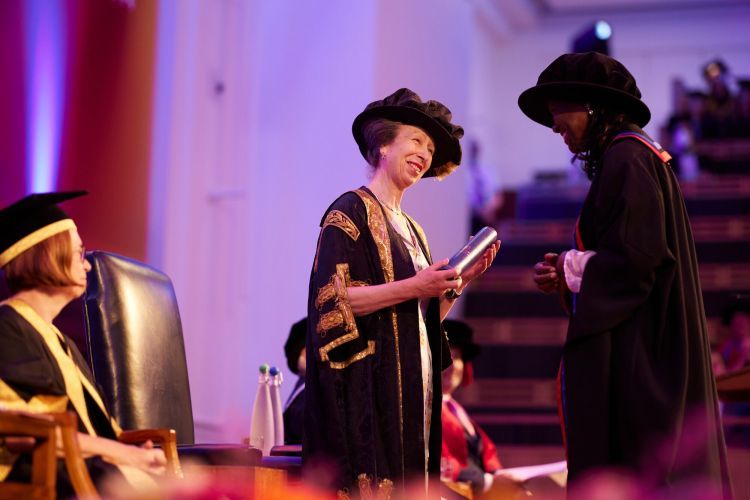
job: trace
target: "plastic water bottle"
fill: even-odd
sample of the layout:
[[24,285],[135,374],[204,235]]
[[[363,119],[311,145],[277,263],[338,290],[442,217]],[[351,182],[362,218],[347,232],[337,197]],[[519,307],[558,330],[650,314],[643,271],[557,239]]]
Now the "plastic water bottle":
[[283,381],[282,372],[275,366],[270,368],[269,375],[270,373],[270,391],[274,420],[274,445],[284,445],[284,430],[283,413],[280,392],[280,387]]
[[269,368],[267,364],[262,364],[259,368],[259,373],[258,386],[254,403],[249,438],[250,445],[261,450],[264,455],[269,455],[271,449],[274,445],[274,418],[269,383]]

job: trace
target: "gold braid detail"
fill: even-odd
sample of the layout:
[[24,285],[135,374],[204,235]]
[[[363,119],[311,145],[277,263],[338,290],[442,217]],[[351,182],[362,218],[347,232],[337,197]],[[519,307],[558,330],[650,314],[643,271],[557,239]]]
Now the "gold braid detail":
[[[316,300],[316,306],[319,310],[326,302],[335,299],[335,308],[331,311],[322,315],[316,327],[317,333],[324,337],[329,329],[343,326],[346,333],[318,349],[321,361],[328,362],[332,369],[344,369],[354,362],[362,359],[375,352],[375,341],[368,341],[367,347],[344,361],[338,362],[331,361],[328,356],[329,352],[337,347],[360,337],[354,315],[349,304],[346,288],[352,284],[348,264],[342,263],[336,265],[336,272],[327,284],[320,289]],[[367,285],[363,282],[354,282],[364,284],[359,286]]]
[[319,311],[325,303],[332,299],[336,296],[336,292],[334,282],[337,276],[333,275],[329,283],[320,288],[315,302],[316,307]]
[[353,363],[375,353],[375,341],[368,341],[368,346],[363,350],[355,354],[346,360],[342,362],[336,362],[330,361],[329,364],[331,368],[336,369],[342,369],[346,368]]
[[344,323],[344,319],[339,310],[335,310],[321,316],[319,321],[316,327],[316,332],[324,338],[328,330],[338,327]]
[[390,500],[391,498],[394,487],[394,483],[389,479],[381,479],[378,484],[378,493],[377,497],[381,500]]
[[[382,206],[370,193],[362,189],[358,189],[354,191],[361,199],[366,207],[367,217],[367,222],[376,245],[384,275],[385,283],[394,282],[394,269],[388,225]],[[401,461],[401,479],[405,478],[404,442],[403,396],[401,363],[399,341],[399,332],[395,306],[390,306],[390,313],[394,338],[394,343],[396,358],[397,380],[399,415],[399,437]]]
[[318,265],[318,259],[322,237],[325,228],[329,226],[337,227],[343,231],[356,242],[360,235],[360,231],[348,216],[344,213],[338,210],[331,210],[326,216],[322,224],[321,229],[316,247],[316,251],[313,269],[314,272],[317,271]]
[[333,226],[338,228],[345,232],[352,240],[356,242],[360,235],[360,231],[348,216],[344,213],[338,210],[332,210],[327,214],[322,227],[323,231],[328,226]]
[[432,264],[431,252],[430,251],[426,236],[421,226],[412,218],[408,214],[404,213],[404,214],[408,220],[416,230],[418,236],[421,242],[424,246],[426,253],[426,257],[429,263]]
[[357,476],[360,499],[363,500],[372,500],[372,496],[371,479],[366,473],[362,473]]

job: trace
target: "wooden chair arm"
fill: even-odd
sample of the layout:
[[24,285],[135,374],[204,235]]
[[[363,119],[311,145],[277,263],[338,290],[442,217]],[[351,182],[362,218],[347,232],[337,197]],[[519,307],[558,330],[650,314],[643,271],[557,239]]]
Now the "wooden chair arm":
[[99,496],[89,474],[80,449],[78,441],[78,429],[77,416],[71,412],[49,414],[55,421],[58,425],[61,433],[64,458],[68,474],[77,496],[89,499],[98,499]]
[[0,414],[0,446],[2,446],[12,453],[16,454],[23,453],[31,453],[37,445],[38,439],[54,439],[54,432],[57,425],[52,418],[43,414],[34,414],[12,411],[2,411]]
[[176,434],[174,429],[160,428],[158,429],[147,429],[123,431],[118,437],[119,441],[126,444],[138,445],[150,440],[161,447],[165,455],[167,462],[167,469],[168,473],[180,478],[184,477],[179,460],[177,449]]
[[[57,457],[56,453],[57,447],[56,422],[50,416],[43,414],[29,414],[20,412],[0,411],[0,445],[4,446],[12,453],[30,453],[32,457],[32,472],[31,485],[33,490],[41,495],[54,495],[56,484]],[[12,485],[7,482],[4,486],[4,494],[13,496],[13,487],[22,488],[21,485]]]

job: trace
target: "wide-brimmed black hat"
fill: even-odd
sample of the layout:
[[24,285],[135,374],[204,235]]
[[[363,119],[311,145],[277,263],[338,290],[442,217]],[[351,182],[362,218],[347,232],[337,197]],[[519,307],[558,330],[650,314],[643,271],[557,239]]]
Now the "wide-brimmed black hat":
[[564,54],[551,63],[540,75],[536,85],[526,90],[519,96],[518,103],[522,111],[531,119],[548,127],[552,127],[553,120],[547,104],[551,101],[558,101],[596,104],[625,113],[641,128],[649,122],[651,115],[649,108],[641,100],[641,93],[632,74],[617,60],[597,52]]
[[430,177],[435,176],[441,179],[450,174],[461,162],[462,152],[459,140],[465,134],[462,127],[451,123],[452,115],[450,110],[440,102],[433,100],[423,102],[416,93],[407,88],[402,88],[383,99],[372,102],[355,119],[352,126],[352,132],[363,157],[367,160],[367,147],[364,136],[363,125],[373,119],[383,118],[405,124],[416,126],[424,130],[433,140],[435,147],[431,165],[423,177]]
[[294,324],[291,327],[288,338],[284,346],[284,350],[287,361],[287,364],[291,372],[298,374],[298,361],[300,354],[306,343],[306,335],[308,323],[307,316]]
[[728,301],[722,312],[722,321],[724,325],[730,325],[733,316],[738,312],[743,312],[750,315],[750,294],[735,294],[730,296]]
[[447,334],[449,345],[460,349],[462,359],[466,362],[473,360],[479,353],[481,349],[479,345],[473,342],[473,331],[467,323],[458,320],[447,319],[443,321],[443,326]]
[[62,209],[57,206],[58,203],[87,194],[86,190],[73,192],[57,192],[29,195],[0,211],[0,267],[3,267],[23,252],[44,240],[59,233],[76,228],[75,224]]

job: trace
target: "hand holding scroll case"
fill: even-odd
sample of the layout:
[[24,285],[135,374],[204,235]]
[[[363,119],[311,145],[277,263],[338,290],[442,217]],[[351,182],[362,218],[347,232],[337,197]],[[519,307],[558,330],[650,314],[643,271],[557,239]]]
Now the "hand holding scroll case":
[[491,265],[500,247],[500,242],[497,238],[497,234],[496,230],[487,226],[481,230],[460,250],[451,258],[444,269],[455,269],[459,274],[463,281],[461,289],[457,291],[459,295],[469,282],[485,272]]

